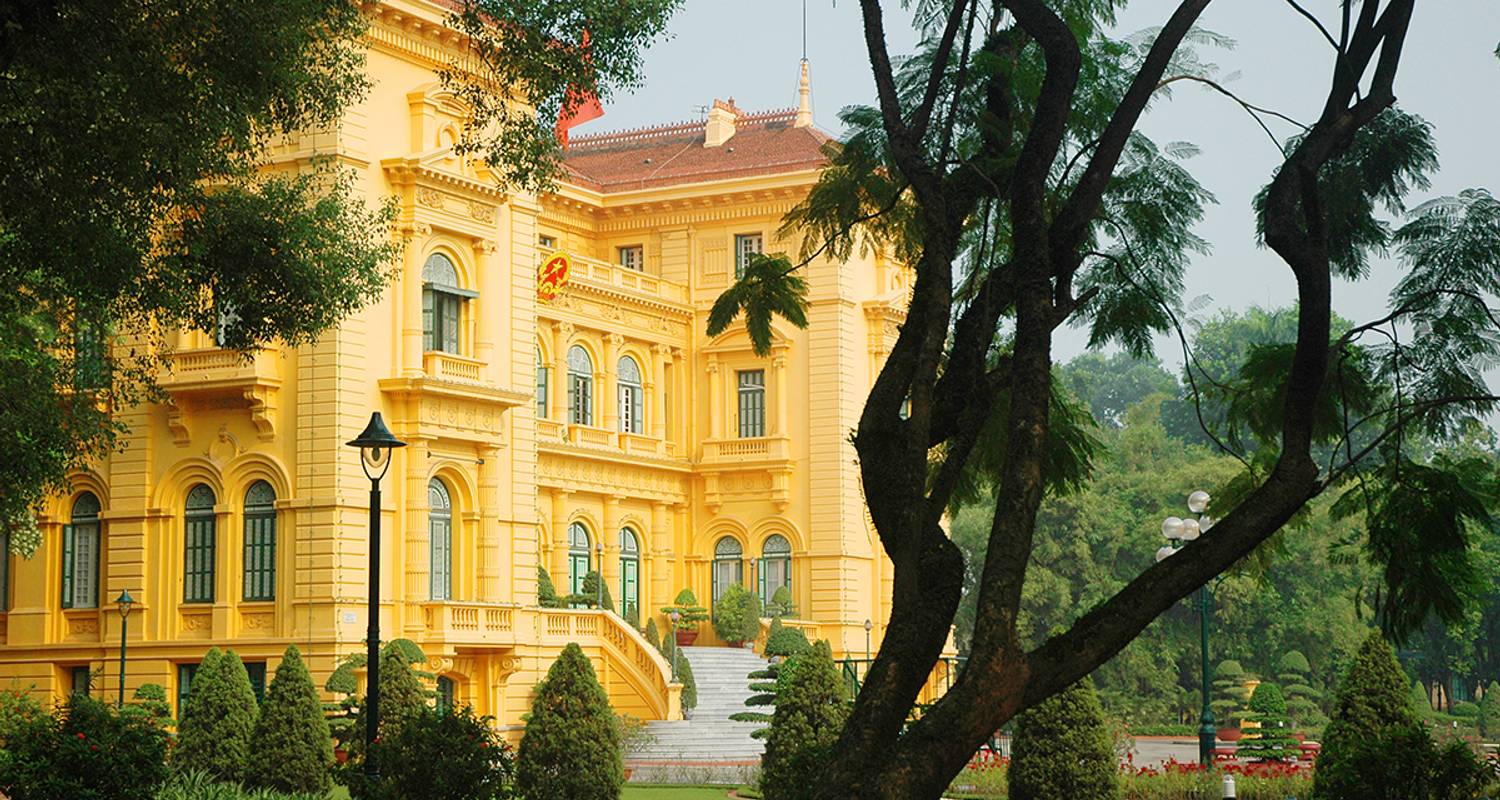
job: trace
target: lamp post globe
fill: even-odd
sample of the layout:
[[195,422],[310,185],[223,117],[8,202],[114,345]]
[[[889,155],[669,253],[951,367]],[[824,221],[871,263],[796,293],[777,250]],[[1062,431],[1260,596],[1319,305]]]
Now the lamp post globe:
[[[1199,732],[1199,755],[1201,764],[1207,768],[1213,766],[1213,750],[1216,739],[1215,724],[1210,702],[1211,668],[1209,658],[1208,636],[1209,632],[1210,588],[1205,584],[1199,588],[1197,605],[1200,619],[1201,671],[1202,678],[1201,695],[1202,703]],[[1204,515],[1211,498],[1208,492],[1197,490],[1190,493],[1187,499],[1188,510],[1195,516],[1183,518],[1169,516],[1162,522],[1161,531],[1169,543],[1158,548],[1154,557],[1158,564],[1171,556],[1187,543],[1194,541],[1213,527],[1215,520]]]
[[370,497],[369,596],[367,630],[367,683],[365,747],[365,773],[373,779],[376,775],[376,765],[372,748],[377,735],[379,719],[379,653],[380,563],[381,506],[380,483],[390,466],[393,451],[407,444],[395,437],[386,425],[379,411],[373,413],[364,431],[346,445],[359,449],[362,469],[371,482]]
[[[872,661],[871,648],[871,634],[873,627],[873,620],[867,619],[863,625],[866,641],[866,662]],[[868,663],[866,668],[868,669]]]
[[119,690],[118,707],[123,708],[126,688],[126,656],[128,632],[128,619],[135,603],[134,599],[126,587],[116,599],[117,608],[121,619],[119,682]]

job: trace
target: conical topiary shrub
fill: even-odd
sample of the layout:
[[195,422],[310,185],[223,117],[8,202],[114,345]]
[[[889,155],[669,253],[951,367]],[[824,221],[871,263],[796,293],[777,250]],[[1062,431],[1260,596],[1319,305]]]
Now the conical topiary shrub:
[[251,740],[252,748],[246,778],[248,784],[286,792],[326,793],[330,787],[330,768],[333,762],[331,735],[318,693],[295,645],[289,645],[271,681]]
[[1364,800],[1368,798],[1421,796],[1416,794],[1388,794],[1401,788],[1382,785],[1392,782],[1388,767],[1399,762],[1389,756],[1415,752],[1430,739],[1421,725],[1410,694],[1410,684],[1391,647],[1376,630],[1367,637],[1336,693],[1334,711],[1325,732],[1314,775],[1313,797],[1319,800]]
[[777,681],[776,707],[766,739],[765,754],[762,761],[761,790],[767,800],[800,800],[813,797],[848,714],[848,707],[844,701],[844,687],[826,641],[819,641],[808,653],[793,658],[781,668]]
[[583,605],[591,608],[600,607],[614,612],[615,608],[607,581],[603,581],[597,571],[590,571],[585,576],[580,585],[579,593],[568,598],[569,602],[576,605]]
[[645,627],[642,632],[644,637],[655,648],[661,650],[661,638],[654,617],[647,620]]
[[1500,733],[1500,684],[1492,681],[1485,688],[1482,696],[1478,704],[1479,712],[1477,723],[1481,736],[1490,737]]
[[1256,689],[1250,700],[1250,719],[1259,726],[1248,730],[1245,739],[1240,742],[1237,755],[1257,761],[1284,761],[1295,757],[1298,753],[1299,744],[1291,735],[1290,722],[1287,716],[1287,705],[1280,689],[1275,683],[1263,682]]
[[621,746],[613,712],[591,664],[576,643],[569,643],[548,671],[547,678],[539,685],[519,748],[517,763],[517,782],[521,795],[530,800],[613,800],[619,797],[624,779]]
[[208,651],[195,673],[177,731],[177,739],[172,755],[172,765],[177,771],[202,770],[223,781],[241,781],[244,777],[251,750],[250,742],[257,716],[257,705],[247,672],[238,655],[232,650],[222,652],[214,648]]
[[[428,708],[429,694],[411,666],[412,651],[393,640],[382,647],[379,671],[380,698],[379,709],[380,721],[378,735],[383,737],[392,735],[408,722],[421,716]],[[362,702],[347,737],[347,748],[351,759],[362,758],[366,725],[365,706]]]
[[1118,791],[1118,769],[1111,739],[1105,726],[1101,707],[1091,681],[1086,678],[1020,714],[1015,718],[1011,762],[1008,778],[1010,800],[1114,800]]
[[538,606],[545,608],[554,608],[563,607],[565,604],[559,596],[550,575],[545,568],[538,566]]

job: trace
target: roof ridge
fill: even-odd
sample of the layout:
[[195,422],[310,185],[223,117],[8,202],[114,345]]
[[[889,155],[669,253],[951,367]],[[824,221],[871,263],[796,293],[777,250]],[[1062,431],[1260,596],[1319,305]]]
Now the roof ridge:
[[[695,134],[704,131],[705,121],[699,120],[668,123],[587,134],[570,136],[568,146],[570,150],[586,147],[596,147],[641,142],[673,137],[685,134]],[[736,119],[736,125],[762,125],[768,123],[794,120],[797,110],[795,106],[751,112],[741,112]]]

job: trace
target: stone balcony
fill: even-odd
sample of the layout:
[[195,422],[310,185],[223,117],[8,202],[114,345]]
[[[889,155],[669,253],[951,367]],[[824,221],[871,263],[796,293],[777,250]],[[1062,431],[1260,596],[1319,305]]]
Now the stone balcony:
[[[575,254],[569,253],[572,264],[568,283],[602,290],[607,293],[612,292],[674,304],[685,304],[688,299],[687,286],[648,273],[611,264],[604,261]],[[538,259],[544,259],[551,251],[540,249]]]
[[278,347],[268,346],[247,353],[216,347],[185,349],[172,354],[170,366],[157,382],[172,400],[168,424],[178,442],[185,443],[187,432],[181,418],[183,411],[202,406],[224,407],[229,404],[247,408],[261,440],[274,439],[280,389],[282,385],[283,355]]
[[645,435],[626,432],[618,432],[599,427],[564,423],[542,418],[536,420],[538,444],[561,444],[579,448],[607,451],[611,453],[652,458],[677,458],[678,448],[675,443]]

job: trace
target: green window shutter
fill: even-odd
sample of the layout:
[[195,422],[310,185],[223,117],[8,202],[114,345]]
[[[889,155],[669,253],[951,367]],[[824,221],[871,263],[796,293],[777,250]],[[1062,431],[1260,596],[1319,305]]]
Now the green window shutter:
[[75,529],[73,525],[64,525],[62,543],[62,591],[61,606],[68,609],[73,607],[75,559],[74,555],[75,539]]
[[547,367],[537,363],[537,386],[536,395],[537,409],[536,414],[538,418],[546,418],[549,395],[548,375],[549,371]]
[[263,662],[244,662],[245,666],[254,695],[258,704],[264,701],[267,679],[267,664]]
[[422,296],[422,311],[424,342],[423,347],[425,351],[431,351],[436,349],[435,325],[437,321],[434,294],[431,288],[424,286]]
[[446,293],[441,293],[440,298],[442,305],[442,310],[440,322],[442,331],[442,350],[448,353],[459,354],[459,328],[461,301],[458,296]]
[[276,517],[274,511],[247,510],[245,514],[244,571],[243,598],[248,601],[267,601],[275,599],[276,556]]
[[757,583],[757,592],[764,602],[769,602],[768,588],[766,580],[766,567],[767,559],[761,558],[756,561]]

